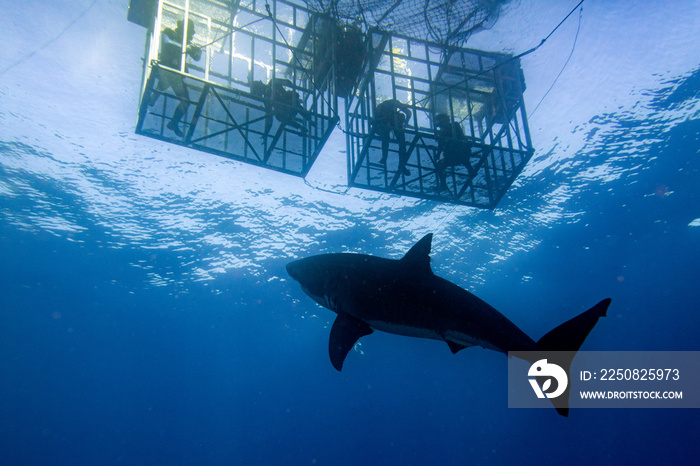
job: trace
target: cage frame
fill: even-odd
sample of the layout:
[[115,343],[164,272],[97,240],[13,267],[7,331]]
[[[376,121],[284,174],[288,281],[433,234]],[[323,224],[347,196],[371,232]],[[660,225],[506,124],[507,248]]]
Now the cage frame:
[[[339,120],[337,99],[332,85],[321,85],[320,81],[332,82],[335,70],[331,64],[321,76],[299,64],[301,58],[316,51],[298,49],[296,44],[306,33],[317,14],[292,0],[158,0],[148,33],[136,130],[138,134],[251,164],[302,177],[307,175]],[[184,37],[180,39],[182,58],[179,68],[168,67],[158,60],[164,31],[168,28],[172,29],[177,21],[183,21],[183,36],[190,22],[196,24],[196,34],[192,43],[201,47],[201,60],[195,60],[187,54],[188,44]],[[275,99],[277,85],[287,93],[296,93],[300,106],[293,106]],[[175,92],[175,88],[159,84],[161,79],[182,82],[186,89],[187,99]],[[255,95],[253,85],[256,80],[269,85],[270,95]],[[182,102],[187,114],[180,120],[173,122],[175,110]],[[183,124],[184,130],[180,136],[168,128],[180,129]],[[290,118],[280,119],[279,114]]]
[[[495,208],[534,153],[523,98],[525,85],[519,60],[511,55],[443,45],[375,29],[368,30],[368,57],[362,78],[352,95],[346,102],[345,120],[347,153],[347,173],[349,186],[400,195],[489,209]],[[391,97],[407,104],[413,115],[405,128],[407,160],[405,166],[399,166],[397,140],[390,142],[387,166],[376,162],[380,142],[371,132],[377,104]],[[449,188],[440,192],[436,158],[438,145],[435,118],[439,113],[446,113],[450,120],[459,122],[470,147],[469,164],[472,169],[449,167],[445,170]],[[409,168],[411,175],[402,174],[403,168]]]

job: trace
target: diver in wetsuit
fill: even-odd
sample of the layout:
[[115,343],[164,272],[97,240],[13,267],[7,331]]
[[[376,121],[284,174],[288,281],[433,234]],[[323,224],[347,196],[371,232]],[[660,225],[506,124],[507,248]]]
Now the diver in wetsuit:
[[448,189],[446,182],[446,168],[452,166],[464,165],[471,175],[473,168],[470,163],[470,158],[472,151],[472,145],[466,137],[459,123],[453,121],[445,114],[438,114],[435,119],[435,126],[439,129],[436,133],[436,138],[438,145],[435,157],[437,161],[435,165],[436,172],[438,179],[437,192]]
[[300,129],[304,134],[306,131],[306,127],[295,118],[299,115],[313,124],[310,112],[303,107],[298,93],[294,89],[294,85],[289,79],[283,79],[273,78],[267,84],[263,84],[262,81],[256,81],[251,84],[251,93],[263,99],[266,114],[265,129],[265,135],[269,134],[273,121],[273,115],[283,125],[288,125]]
[[385,164],[388,156],[389,143],[391,139],[391,132],[399,145],[399,166],[405,175],[410,175],[410,171],[405,167],[406,159],[405,126],[412,115],[408,105],[401,102],[395,99],[390,99],[382,102],[376,107],[372,130],[370,136],[378,135],[382,145],[382,156],[380,163]]
[[[166,127],[182,138],[183,133],[178,125],[185,114],[190,103],[188,90],[183,77],[175,73],[161,71],[158,77],[157,92],[151,94],[149,105],[153,107],[159,96],[169,88],[171,88],[180,101],[171,118]],[[182,55],[182,43],[184,36],[184,21],[178,19],[176,29],[167,28],[163,32],[161,38],[161,46],[158,60],[161,65],[180,71]],[[186,53],[197,62],[201,57],[201,48],[190,44],[195,34],[194,22],[190,21],[187,28]]]

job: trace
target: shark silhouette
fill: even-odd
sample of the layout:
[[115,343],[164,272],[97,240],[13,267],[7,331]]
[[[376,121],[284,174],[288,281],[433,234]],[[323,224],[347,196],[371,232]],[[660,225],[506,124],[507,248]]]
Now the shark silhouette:
[[[588,310],[552,330],[536,342],[492,306],[464,289],[434,274],[429,266],[432,234],[428,234],[415,244],[402,259],[395,260],[360,254],[344,253],[316,255],[291,262],[285,266],[289,275],[301,285],[303,291],[321,305],[337,313],[330,335],[329,348],[331,363],[339,372],[348,353],[360,338],[377,330],[395,334],[446,341],[452,354],[471,346],[479,346],[504,353],[511,351],[566,351],[572,353],[556,363],[568,370],[572,359],[600,317],[605,316],[611,300],[605,299]],[[568,416],[568,387],[567,392],[554,404],[561,415]],[[531,357],[522,357],[533,362],[541,358],[534,353]]]

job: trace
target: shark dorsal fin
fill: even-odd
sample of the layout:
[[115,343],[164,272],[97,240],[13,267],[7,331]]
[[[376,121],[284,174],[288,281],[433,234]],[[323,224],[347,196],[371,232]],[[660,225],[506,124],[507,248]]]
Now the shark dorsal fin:
[[405,255],[401,260],[407,266],[412,268],[416,271],[423,273],[427,272],[432,274],[430,267],[430,256],[432,237],[432,233],[429,233],[416,243]]

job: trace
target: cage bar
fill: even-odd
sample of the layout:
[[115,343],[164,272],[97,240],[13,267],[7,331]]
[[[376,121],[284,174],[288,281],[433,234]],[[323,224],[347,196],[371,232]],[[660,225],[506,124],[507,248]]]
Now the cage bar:
[[[494,209],[534,152],[531,141],[522,97],[525,85],[519,61],[512,56],[463,48],[446,48],[440,45],[375,29],[368,32],[368,55],[360,82],[346,104],[347,171],[350,186],[438,201]],[[404,104],[411,114],[403,129],[405,144],[395,132],[390,133],[387,156],[384,164],[382,145],[387,136],[377,129],[387,120],[375,114],[379,105],[392,99]],[[440,117],[454,129],[450,137],[437,126]]]
[[[150,24],[136,132],[142,135],[299,176],[307,174],[337,123],[337,100],[333,86],[322,84],[334,78],[334,65],[313,59],[320,54],[317,46],[329,40],[327,31],[312,26],[317,15],[303,6],[287,0],[159,0]],[[139,24],[146,22],[143,14],[138,14]],[[192,37],[188,40],[189,28],[194,28]]]

